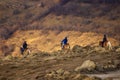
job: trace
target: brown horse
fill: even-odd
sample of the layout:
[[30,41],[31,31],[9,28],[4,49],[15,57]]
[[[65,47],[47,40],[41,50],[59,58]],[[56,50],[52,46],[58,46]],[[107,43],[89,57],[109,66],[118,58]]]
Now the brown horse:
[[[69,43],[68,43],[64,45],[62,43],[61,43],[62,50],[66,50],[70,49],[70,47]],[[63,45],[63,48],[62,46]]]
[[104,41],[106,42],[100,41],[99,44],[101,47],[105,47],[106,48],[107,46],[109,50],[112,50],[112,46],[110,41]]

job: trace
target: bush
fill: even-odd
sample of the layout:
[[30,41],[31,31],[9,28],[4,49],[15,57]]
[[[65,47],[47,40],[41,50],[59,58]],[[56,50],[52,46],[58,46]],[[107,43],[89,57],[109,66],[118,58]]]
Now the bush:
[[16,15],[20,13],[20,10],[16,9],[14,10],[13,11],[13,15]]
[[0,23],[5,23],[8,18],[8,16],[4,16],[3,18],[0,18]]
[[32,13],[26,13],[25,18],[25,19],[29,19],[34,16],[33,15]]

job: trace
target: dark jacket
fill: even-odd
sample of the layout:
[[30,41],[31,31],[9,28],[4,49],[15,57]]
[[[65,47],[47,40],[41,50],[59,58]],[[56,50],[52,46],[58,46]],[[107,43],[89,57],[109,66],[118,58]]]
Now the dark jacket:
[[26,40],[23,44],[23,48],[26,49],[27,49],[27,45]]
[[69,39],[65,38],[61,41],[63,44],[67,44],[68,40]]
[[104,42],[108,41],[106,35],[104,35],[103,39],[103,43]]

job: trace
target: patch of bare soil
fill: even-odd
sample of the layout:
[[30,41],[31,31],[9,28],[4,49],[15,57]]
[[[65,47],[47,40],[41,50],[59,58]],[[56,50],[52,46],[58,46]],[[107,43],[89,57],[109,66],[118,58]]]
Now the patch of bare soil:
[[[120,74],[117,70],[119,70],[120,66],[120,56],[119,51],[115,51],[118,50],[118,47],[113,50],[110,51],[99,47],[88,47],[90,46],[84,47],[76,46],[71,50],[59,51],[51,53],[52,54],[45,53],[43,52],[31,54],[26,57],[17,58],[11,57],[4,58],[0,60],[0,80],[103,80],[103,79],[97,77],[104,77],[105,78],[104,80],[115,80],[115,78],[119,78],[120,80],[119,75],[114,75],[116,74]],[[89,60],[89,63],[85,64],[85,62],[88,62]],[[93,69],[93,62],[95,67]],[[79,69],[76,70],[77,67],[80,67]],[[92,66],[90,66],[86,64],[90,64]],[[96,77],[92,77],[94,76],[98,76]],[[81,65],[83,67],[81,68]],[[105,74],[107,74],[106,75],[102,75]],[[106,76],[108,75],[109,73],[109,76]],[[88,75],[89,74],[91,75]]]

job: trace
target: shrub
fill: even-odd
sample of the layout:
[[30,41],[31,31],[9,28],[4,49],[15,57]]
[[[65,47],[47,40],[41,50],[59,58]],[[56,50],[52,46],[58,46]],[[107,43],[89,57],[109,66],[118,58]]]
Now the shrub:
[[25,19],[29,19],[34,15],[31,13],[26,13],[25,18]]
[[16,9],[14,10],[13,11],[13,15],[16,15],[20,13],[20,10]]

